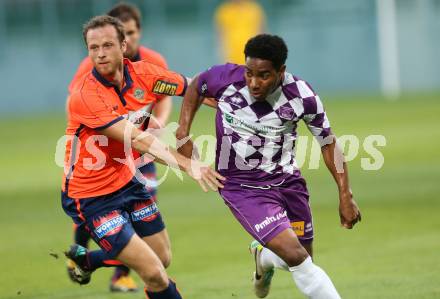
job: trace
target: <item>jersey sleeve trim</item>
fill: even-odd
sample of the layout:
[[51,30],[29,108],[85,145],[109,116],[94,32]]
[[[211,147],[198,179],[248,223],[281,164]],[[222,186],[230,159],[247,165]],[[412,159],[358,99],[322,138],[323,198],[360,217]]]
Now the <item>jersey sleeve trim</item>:
[[102,130],[107,128],[120,121],[125,118],[122,116],[121,116],[117,117],[117,118],[102,126],[94,128],[96,130]]
[[188,81],[186,77],[187,76],[185,76],[181,74],[180,74],[183,78],[184,82],[184,86],[182,91],[180,95],[180,96],[184,96],[186,92],[188,85]]

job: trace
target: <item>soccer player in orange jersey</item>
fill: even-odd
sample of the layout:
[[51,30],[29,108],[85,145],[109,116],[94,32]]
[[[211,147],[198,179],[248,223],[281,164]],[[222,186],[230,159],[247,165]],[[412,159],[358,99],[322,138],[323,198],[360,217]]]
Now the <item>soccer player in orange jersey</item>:
[[[144,60],[160,66],[164,68],[168,68],[166,61],[160,54],[146,47],[140,45],[141,33],[141,14],[138,8],[132,5],[124,3],[119,3],[112,8],[107,14],[120,20],[124,27],[127,44],[127,48],[123,56],[133,62]],[[171,97],[164,95],[156,95],[159,101],[153,103],[154,109],[151,107],[154,118],[149,123],[149,127],[157,129],[165,126],[171,113],[172,105],[172,101]],[[123,265],[118,265],[115,269],[110,281],[110,290],[114,292],[121,292],[138,291],[135,281],[129,275],[129,268]],[[154,162],[143,162],[139,169],[148,181],[146,186],[154,201],[157,195],[156,168]],[[161,255],[161,259],[165,267],[169,266],[171,258],[169,237],[165,229],[162,234],[162,238],[153,240],[160,243],[154,244],[152,248],[160,248]],[[69,92],[71,94],[81,80],[83,76],[91,72],[93,68],[93,63],[90,57],[87,56],[81,63],[73,79],[69,85]],[[74,226],[74,239],[75,243],[87,248],[90,236],[83,226]],[[71,260],[67,260],[67,268],[70,278],[75,265]],[[146,129],[145,126],[141,129]]]
[[160,225],[152,225],[154,221],[161,222],[160,212],[144,185],[138,181],[138,177],[132,155],[133,149],[142,154],[147,153],[160,162],[181,169],[198,182],[203,190],[222,188],[223,177],[213,170],[197,161],[189,159],[168,148],[151,134],[142,132],[139,128],[149,116],[150,105],[157,100],[156,95],[184,95],[187,86],[186,77],[146,61],[132,62],[122,57],[127,47],[123,26],[119,20],[109,16],[99,16],[90,20],[84,27],[83,33],[90,57],[94,66],[93,70],[82,77],[71,94],[67,104],[68,123],[66,133],[68,140],[66,144],[65,165],[62,188],[62,204],[64,210],[78,226],[84,226],[102,250],[90,251],[76,244],[65,254],[76,263],[74,274],[76,281],[83,284],[89,282],[92,271],[103,265],[103,260],[117,260],[137,272],[145,283],[145,291],[148,298],[153,299],[170,298],[182,298],[175,285],[167,276],[159,251],[153,247],[152,239],[160,237]]

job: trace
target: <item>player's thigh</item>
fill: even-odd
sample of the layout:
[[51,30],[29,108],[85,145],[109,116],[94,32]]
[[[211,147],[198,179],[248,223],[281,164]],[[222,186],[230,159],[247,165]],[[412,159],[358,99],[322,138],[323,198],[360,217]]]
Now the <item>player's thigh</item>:
[[87,217],[86,222],[87,229],[90,233],[93,240],[108,254],[109,258],[115,258],[127,245],[135,233],[130,221],[128,213],[120,209],[114,209],[110,210],[105,210],[94,214]]
[[278,196],[273,190],[265,190],[256,188],[252,188],[241,185],[230,184],[226,184],[225,188],[221,189],[220,193],[225,203],[230,209],[235,218],[236,218],[247,232],[263,245],[269,240],[285,229],[290,227],[290,223],[283,205]]
[[130,220],[136,234],[146,241],[159,257],[166,268],[169,265],[171,257],[170,248],[170,242],[161,214],[157,205],[144,186],[140,185],[133,190],[131,194],[126,197],[131,198],[124,204],[124,208],[130,215]]
[[171,245],[168,233],[166,229],[163,230],[155,234],[142,237],[142,238],[150,247],[157,255],[160,259],[165,268],[166,268],[170,265],[172,256],[171,251]]
[[[129,201],[123,208],[130,214],[130,220],[133,227],[136,233],[142,238],[146,237],[153,236],[161,232],[165,229],[165,225],[162,216],[156,203],[151,197],[148,197],[148,192],[144,198],[138,197],[134,200]],[[158,237],[161,239],[166,239],[161,235]]]
[[300,178],[287,183],[279,188],[279,192],[283,198],[288,217],[292,228],[302,245],[311,251],[311,244],[314,237],[314,233],[311,209],[309,203],[309,194],[304,180]]
[[123,208],[130,216],[131,223],[135,231],[141,238],[154,235],[165,229],[165,225],[158,207],[151,195],[142,183],[136,182],[132,188],[124,194],[124,201]]
[[114,258],[127,244],[132,236],[135,232],[130,222],[129,214],[121,209],[120,200],[117,195],[112,195],[88,198],[81,200],[75,200],[63,195],[63,207],[68,214],[72,217],[76,224],[84,228],[96,243],[108,254],[109,258]]

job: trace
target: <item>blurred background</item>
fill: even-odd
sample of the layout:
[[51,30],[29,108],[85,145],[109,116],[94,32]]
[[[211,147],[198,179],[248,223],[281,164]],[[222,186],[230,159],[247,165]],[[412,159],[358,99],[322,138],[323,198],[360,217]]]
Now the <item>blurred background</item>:
[[[323,165],[317,170],[302,169],[310,188],[316,235],[316,260],[331,276],[344,298],[440,298],[440,217],[440,160],[438,156],[440,145],[440,0],[335,0],[331,1],[305,0],[257,0],[264,15],[260,20],[262,30],[283,36],[289,48],[287,70],[307,80],[321,94],[335,132],[339,135],[355,135],[361,141],[360,153],[350,164],[352,187],[365,219],[352,232],[339,228],[336,185]],[[62,252],[72,241],[71,221],[61,209],[59,194],[62,170],[54,162],[56,145],[65,130],[64,107],[68,85],[80,62],[87,55],[82,36],[82,24],[94,15],[103,14],[118,2],[110,0],[0,0],[0,140],[0,225],[3,229],[0,235],[0,298],[143,298],[143,294],[111,295],[107,290],[110,270],[97,270],[89,286],[80,288],[68,281]],[[250,240],[215,193],[204,194],[186,177],[183,182],[171,174],[159,189],[159,204],[169,230],[173,247],[173,260],[170,271],[186,297],[196,299],[253,298],[250,283],[252,261],[246,249]],[[225,61],[223,43],[219,38],[218,8],[225,0],[138,0],[129,2],[138,5],[143,15],[141,43],[161,53],[166,59],[170,68],[189,76]],[[379,148],[385,159],[384,167],[376,171],[366,171],[361,168],[360,158],[370,158],[361,145],[368,135],[384,135],[387,145]],[[277,272],[270,298],[301,298],[289,276]],[[204,107],[196,118],[194,134],[214,134],[213,111]],[[180,102],[176,97],[172,121],[177,121]],[[302,126],[300,134],[309,134]]]
[[[331,1],[307,0],[272,0],[260,2],[266,14],[267,31],[278,34],[284,38],[289,46],[288,70],[308,79],[320,92],[358,92],[379,93],[390,79],[394,82],[392,87],[407,91],[434,90],[440,86],[440,38],[440,0],[352,1],[337,0]],[[3,88],[0,113],[48,111],[62,111],[67,85],[82,58],[87,54],[82,38],[81,25],[92,16],[106,12],[115,2],[110,0],[0,0],[0,78]],[[222,62],[213,17],[220,0],[138,0],[132,2],[138,5],[143,14],[143,33],[142,43],[163,54],[171,68],[190,76],[214,64]],[[381,40],[381,32],[390,34]],[[390,9],[388,2],[396,2]],[[389,78],[381,78],[382,74],[387,74]],[[26,90],[22,88],[26,80]],[[378,14],[381,8],[384,14]],[[381,57],[388,58],[384,62]]]

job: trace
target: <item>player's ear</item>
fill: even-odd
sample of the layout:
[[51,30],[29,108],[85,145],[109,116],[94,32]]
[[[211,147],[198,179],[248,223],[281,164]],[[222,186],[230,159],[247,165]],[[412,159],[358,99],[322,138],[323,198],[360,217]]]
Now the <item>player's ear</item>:
[[121,48],[123,52],[124,54],[127,49],[127,43],[125,39],[121,42]]
[[283,75],[286,69],[286,65],[284,63],[280,68],[279,72],[282,76]]
[[278,72],[280,80],[282,81],[284,77],[284,73],[286,69],[286,65],[284,63],[280,68]]

